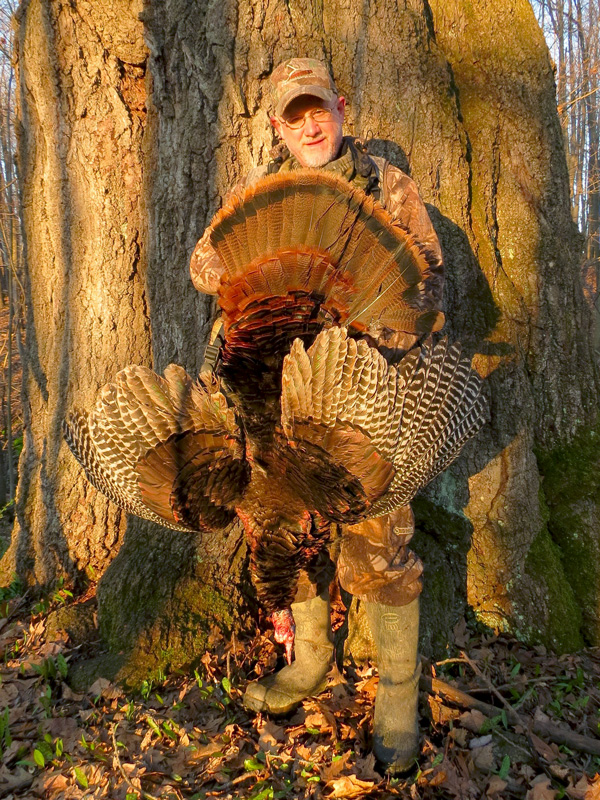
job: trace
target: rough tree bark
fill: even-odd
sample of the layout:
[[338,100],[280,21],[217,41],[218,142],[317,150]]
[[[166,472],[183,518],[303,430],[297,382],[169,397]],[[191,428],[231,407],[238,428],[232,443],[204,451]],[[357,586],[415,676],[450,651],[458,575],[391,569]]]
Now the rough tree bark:
[[[157,667],[182,665],[202,653],[211,618],[237,628],[247,619],[239,590],[244,551],[237,529],[201,541],[126,519],[88,486],[61,440],[60,423],[67,407],[91,402],[98,387],[128,363],[146,363],[161,371],[171,360],[197,370],[211,310],[209,301],[195,293],[186,273],[190,252],[230,183],[268,154],[272,138],[262,105],[269,72],[286,55],[311,55],[328,59],[342,93],[349,99],[348,131],[373,136],[372,149],[410,170],[428,204],[444,249],[448,278],[446,298],[449,334],[464,341],[489,379],[492,422],[460,462],[418,500],[418,548],[427,564],[423,642],[425,649],[442,649],[467,600],[483,622],[562,649],[600,640],[596,610],[599,588],[596,403],[598,387],[590,347],[590,317],[584,304],[579,270],[582,242],[570,218],[567,176],[549,56],[527,0],[429,1],[421,0],[334,0],[326,4],[283,0],[164,0],[93,2],[57,0],[23,0],[19,15],[20,169],[26,236],[27,342],[23,353],[26,427],[13,542],[1,565],[43,585],[59,575],[85,573],[97,580],[101,633],[114,650],[136,651],[119,674],[126,677]],[[575,580],[585,569],[588,582]]]

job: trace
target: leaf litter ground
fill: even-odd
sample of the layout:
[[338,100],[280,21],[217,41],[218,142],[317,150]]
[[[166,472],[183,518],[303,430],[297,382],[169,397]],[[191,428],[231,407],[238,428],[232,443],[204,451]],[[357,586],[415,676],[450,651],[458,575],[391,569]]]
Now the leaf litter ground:
[[[259,634],[253,642],[224,641],[215,631],[210,650],[190,674],[169,676],[160,686],[145,684],[141,693],[129,693],[101,678],[80,694],[69,688],[69,672],[82,654],[66,638],[50,642],[46,636],[47,613],[31,613],[22,598],[5,598],[0,623],[0,644],[4,653],[0,689],[0,798],[107,798],[118,800],[145,798],[244,798],[262,800],[281,798],[502,798],[600,800],[600,757],[546,740],[532,731],[552,722],[563,731],[579,734],[592,750],[599,745],[600,649],[590,649],[574,655],[555,656],[542,647],[528,648],[511,638],[472,633],[462,621],[456,628],[452,657],[433,664],[424,662],[424,675],[447,687],[441,695],[421,691],[421,751],[414,769],[407,777],[392,779],[382,774],[370,752],[373,704],[378,680],[375,668],[368,665],[333,674],[328,690],[284,720],[246,714],[241,701],[246,682],[275,667],[279,656],[269,635]],[[453,702],[447,693],[459,688],[489,713]],[[54,596],[68,603],[68,591]]]

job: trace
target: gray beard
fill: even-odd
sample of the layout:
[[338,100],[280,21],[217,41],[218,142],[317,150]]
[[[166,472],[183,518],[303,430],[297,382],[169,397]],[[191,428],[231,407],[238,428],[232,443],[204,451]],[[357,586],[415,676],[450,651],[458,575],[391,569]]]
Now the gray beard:
[[308,158],[303,152],[303,159],[304,163],[303,166],[313,168],[317,168],[324,167],[334,159],[340,148],[343,137],[341,134],[339,140],[332,143],[327,152],[318,154],[316,153],[312,156],[308,153]]

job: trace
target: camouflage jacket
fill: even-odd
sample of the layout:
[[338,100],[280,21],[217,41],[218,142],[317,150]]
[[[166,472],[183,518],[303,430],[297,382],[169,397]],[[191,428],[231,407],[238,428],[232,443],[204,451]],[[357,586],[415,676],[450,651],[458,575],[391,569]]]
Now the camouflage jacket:
[[[428,271],[423,277],[431,309],[442,310],[443,266],[440,244],[416,185],[408,175],[385,159],[364,153],[352,137],[345,137],[340,157],[325,167],[339,173],[362,188],[369,194],[374,194],[390,214],[397,225],[414,236],[419,242],[428,262]],[[210,244],[210,226],[198,242],[191,257],[190,270],[192,281],[197,290],[216,295],[224,267]],[[230,192],[239,194],[248,186],[271,173],[299,168],[299,164],[288,154],[287,158],[254,168]],[[391,349],[405,352],[417,342],[417,336],[385,329],[380,332],[375,343],[386,354],[385,350]]]

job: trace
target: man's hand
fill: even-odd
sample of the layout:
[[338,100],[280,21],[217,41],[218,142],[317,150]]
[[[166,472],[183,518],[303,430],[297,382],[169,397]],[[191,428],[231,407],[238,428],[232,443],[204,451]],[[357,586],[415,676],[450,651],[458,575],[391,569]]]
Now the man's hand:
[[211,245],[210,238],[211,229],[207,228],[201,239],[197,243],[190,260],[190,272],[193,284],[197,290],[207,294],[214,295],[218,294],[218,290],[225,268],[223,263]]

